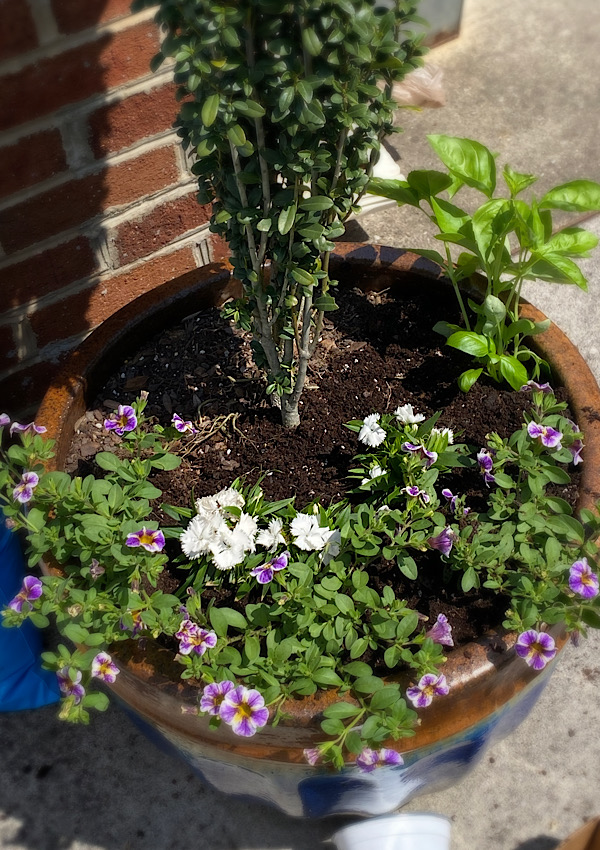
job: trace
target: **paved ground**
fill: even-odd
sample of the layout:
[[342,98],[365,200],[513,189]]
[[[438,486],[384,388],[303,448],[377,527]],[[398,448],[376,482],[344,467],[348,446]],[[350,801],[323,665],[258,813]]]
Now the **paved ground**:
[[[159,752],[140,735],[116,708],[96,717],[89,728],[72,728],[56,720],[53,707],[33,712],[0,716],[2,763],[0,770],[0,848],[11,850],[169,850],[182,847],[225,850],[313,850],[337,828],[332,822],[299,822],[258,806],[232,802],[192,777],[186,767]],[[395,140],[404,170],[434,166],[424,135],[439,132],[479,138],[517,169],[540,175],[540,192],[561,182],[583,176],[600,180],[600,146],[597,141],[600,67],[600,8],[596,0],[541,0],[466,0],[462,37],[435,50],[430,58],[445,69],[446,107],[402,116],[406,132]],[[407,809],[436,811],[453,818],[453,850],[550,850],[585,820],[600,813],[600,636],[594,636],[578,648],[568,647],[545,694],[532,715],[511,738],[498,745],[466,780],[449,791],[417,800]],[[566,287],[531,286],[527,295],[573,338],[600,380],[600,256],[586,263],[592,284],[588,296]],[[371,213],[354,224],[351,236],[398,246],[424,245],[428,238],[422,223],[411,210],[388,209]],[[588,223],[600,236],[600,218]]]

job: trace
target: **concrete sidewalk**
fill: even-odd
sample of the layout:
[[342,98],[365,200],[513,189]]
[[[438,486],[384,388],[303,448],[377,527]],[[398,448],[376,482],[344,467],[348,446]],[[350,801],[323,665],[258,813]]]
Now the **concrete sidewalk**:
[[[195,779],[185,765],[156,750],[116,707],[94,717],[89,728],[72,727],[57,720],[55,708],[0,716],[2,763],[0,770],[0,847],[4,850],[196,850],[315,850],[341,823],[297,821],[260,806],[230,800]],[[467,0],[461,37],[433,51],[429,59],[444,68],[447,105],[442,109],[399,114],[406,133],[394,138],[403,169],[435,167],[435,159],[424,137],[439,132],[480,139],[518,170],[540,175],[539,191],[580,176],[600,181],[600,145],[598,138],[600,59],[600,7],[597,0],[540,0]],[[600,634],[567,648],[537,708],[514,735],[496,747],[465,781],[444,793],[418,799],[407,807],[408,811],[431,810],[453,818],[453,850],[549,850],[584,821],[600,812]],[[592,285],[587,296],[572,287],[530,286],[526,295],[569,333],[600,380],[600,252],[585,264]],[[352,224],[348,237],[404,247],[425,246],[430,240],[424,217],[409,209],[386,208],[361,217]],[[600,236],[600,216],[586,223]]]

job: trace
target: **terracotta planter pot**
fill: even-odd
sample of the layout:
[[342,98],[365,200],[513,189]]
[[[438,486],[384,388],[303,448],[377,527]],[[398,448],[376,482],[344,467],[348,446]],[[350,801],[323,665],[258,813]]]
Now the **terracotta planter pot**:
[[[237,738],[225,724],[216,732],[209,730],[207,718],[184,714],[186,705],[197,704],[198,687],[180,679],[181,668],[171,653],[150,640],[121,642],[117,649],[121,672],[111,690],[153,738],[178,751],[205,779],[223,791],[271,802],[291,815],[321,816],[336,813],[378,814],[391,811],[419,793],[435,791],[455,782],[483,756],[485,749],[514,729],[528,713],[550,677],[553,663],[537,674],[513,653],[516,635],[499,630],[450,654],[445,670],[451,693],[420,712],[421,722],[414,737],[400,741],[405,766],[383,767],[367,775],[351,767],[339,774],[307,765],[302,751],[322,739],[318,718],[322,709],[336,697],[332,692],[291,702],[286,708],[292,718],[275,727],[267,726],[251,739]],[[60,469],[72,437],[73,427],[110,372],[136,342],[172,322],[224,300],[236,291],[226,265],[211,265],[186,274],[142,296],[110,318],[87,339],[46,394],[37,418],[57,442],[56,466]],[[600,423],[593,412],[600,409],[600,392],[583,359],[558,328],[553,326],[535,342],[539,351],[551,364],[557,377],[569,389],[571,409],[586,436],[580,506],[591,507],[600,496]],[[441,278],[440,269],[429,261],[398,249],[340,242],[332,262],[332,275],[348,285],[374,289],[418,287]],[[523,314],[539,322],[544,317],[530,305],[524,305]],[[565,639],[557,634],[559,646]]]

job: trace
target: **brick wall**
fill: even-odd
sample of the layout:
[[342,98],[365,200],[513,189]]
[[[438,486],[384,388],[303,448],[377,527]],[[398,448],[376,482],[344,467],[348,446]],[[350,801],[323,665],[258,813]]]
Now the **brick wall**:
[[135,296],[222,253],[207,232],[208,210],[195,202],[195,184],[171,126],[177,109],[168,66],[151,75],[148,62],[157,51],[159,35],[151,10],[132,16],[128,0],[0,0],[0,411],[17,416],[33,413],[50,379],[66,355],[100,322]]

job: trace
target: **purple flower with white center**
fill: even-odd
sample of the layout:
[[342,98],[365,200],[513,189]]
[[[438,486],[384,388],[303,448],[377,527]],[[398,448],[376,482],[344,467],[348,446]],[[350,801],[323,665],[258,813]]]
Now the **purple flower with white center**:
[[494,482],[495,478],[491,471],[493,467],[493,459],[490,453],[487,449],[482,448],[477,455],[477,460],[486,485]]
[[423,445],[410,443],[411,442],[404,442],[401,447],[403,451],[409,452],[415,456],[419,456],[420,459],[425,461],[426,468],[428,468],[437,461],[438,456],[436,452],[427,450]]
[[263,698],[259,691],[254,689],[249,689],[244,686],[240,685],[227,693],[222,703],[219,716],[226,723],[230,726],[235,734],[245,737],[253,736],[259,728],[267,724],[269,715],[268,708],[265,707]]
[[272,581],[275,572],[281,571],[287,567],[289,555],[289,552],[284,552],[267,563],[253,569],[249,575],[256,577],[258,584],[267,584]]
[[126,432],[132,431],[136,428],[138,423],[136,414],[134,408],[129,405],[119,405],[117,411],[104,421],[104,428],[109,431],[114,431],[117,435],[122,436]]
[[568,449],[572,456],[572,461],[574,465],[577,465],[583,461],[581,455],[584,445],[581,439],[575,439]]
[[380,414],[375,413],[368,416],[364,419],[358,435],[358,439],[370,447],[375,448],[385,441],[386,437],[386,432],[379,424]]
[[34,421],[27,424],[21,424],[17,422],[13,422],[10,428],[9,432],[12,436],[15,432],[28,433],[32,433],[41,434],[46,433],[47,430],[46,427],[37,425]]
[[426,491],[422,490],[416,485],[410,485],[402,489],[404,493],[405,492],[410,496],[414,498],[420,497],[424,504],[428,504],[430,502],[430,498]]
[[569,577],[569,585],[572,591],[587,599],[597,596],[600,588],[598,576],[591,569],[585,557],[580,560],[575,562],[570,568]]
[[312,766],[317,764],[321,757],[321,751],[317,748],[307,748],[303,750],[303,754],[307,762]]
[[10,424],[10,418],[7,414],[3,413],[1,414],[0,415],[0,427],[2,427],[6,426]]
[[200,701],[200,710],[214,716],[219,716],[223,701],[226,695],[235,688],[235,684],[230,681],[226,680],[219,682],[211,683],[203,688],[203,694]]
[[435,549],[445,556],[449,554],[453,546],[455,534],[450,527],[446,527],[435,536],[428,539],[427,542],[431,548]]
[[356,756],[356,764],[362,772],[369,773],[375,770],[379,762],[379,756],[376,750],[367,747],[362,750],[361,753]]
[[448,694],[449,688],[444,674],[426,674],[422,676],[417,685],[409,687],[406,693],[408,698],[416,708],[423,708],[427,707],[432,703],[434,696],[442,696]]
[[[133,625],[131,629],[131,634],[133,638],[136,634],[144,628],[144,624],[142,619],[140,610],[132,610],[128,612],[131,616],[133,621]],[[125,624],[124,620],[122,618],[120,621],[120,629],[124,631],[128,630],[129,626]]]
[[194,428],[193,423],[189,420],[185,420],[179,415],[175,413],[172,418],[172,423],[176,430],[180,433],[184,433],[197,434],[198,430]]
[[379,764],[384,765],[401,765],[404,763],[401,755],[394,750],[387,748],[380,749],[378,754],[379,758]]
[[533,380],[529,380],[525,385],[521,386],[520,391],[523,392],[539,391],[545,393],[549,393],[553,392],[551,386],[547,382],[540,384]]
[[533,421],[528,424],[527,429],[528,435],[534,439],[540,439],[541,443],[548,448],[561,448],[562,433],[554,428]]
[[85,688],[80,684],[82,676],[81,670],[76,671],[75,677],[72,679],[69,673],[69,668],[66,666],[57,671],[57,677],[61,694],[65,697],[73,697],[73,701],[75,705],[79,704],[85,695]]
[[458,496],[453,494],[451,490],[445,487],[441,492],[444,497],[448,500],[450,504],[450,510],[455,513]]
[[37,474],[33,472],[24,472],[19,482],[13,490],[13,499],[22,504],[29,502],[33,496],[34,489],[39,482],[39,478]]
[[441,613],[437,615],[436,623],[425,633],[425,637],[431,638],[435,642],[441,645],[448,646],[454,646],[452,635],[452,628],[445,615]]
[[539,632],[534,629],[530,629],[520,634],[515,645],[516,653],[525,660],[527,664],[535,670],[540,670],[544,668],[548,662],[552,660],[556,654],[555,641],[550,635],[544,632]]
[[141,530],[128,534],[126,541],[127,547],[136,547],[140,546],[149,552],[154,553],[161,552],[165,545],[165,538],[163,532],[159,530],[150,530],[143,526]]
[[92,677],[97,678],[101,681],[108,683],[114,683],[120,671],[116,664],[112,660],[111,656],[105,652],[100,652],[93,658],[91,666],[91,673]]
[[34,576],[29,575],[24,578],[21,589],[17,595],[8,603],[8,607],[19,613],[23,612],[23,607],[26,606],[26,612],[31,610],[32,606],[30,603],[39,598],[42,594],[43,589],[42,582]]
[[217,641],[217,637],[214,631],[209,631],[201,627],[189,620],[185,620],[180,624],[180,629],[175,636],[180,640],[179,651],[180,655],[188,655],[193,651],[202,657],[208,649],[215,648]]

